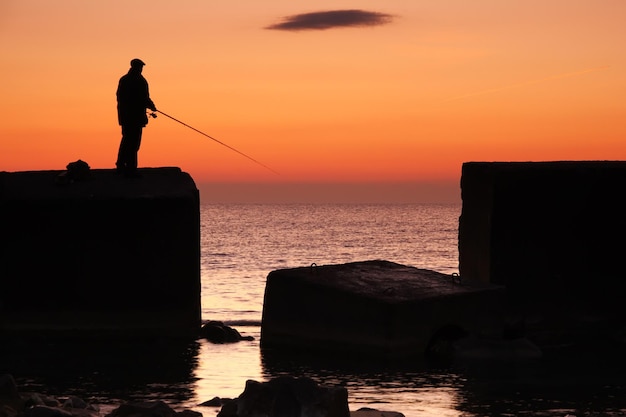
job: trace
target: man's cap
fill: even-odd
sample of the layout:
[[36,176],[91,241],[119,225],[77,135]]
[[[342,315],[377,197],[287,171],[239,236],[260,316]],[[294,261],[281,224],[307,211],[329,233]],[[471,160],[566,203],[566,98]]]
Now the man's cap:
[[135,67],[144,66],[145,64],[143,61],[137,58],[133,59],[130,62],[131,67]]

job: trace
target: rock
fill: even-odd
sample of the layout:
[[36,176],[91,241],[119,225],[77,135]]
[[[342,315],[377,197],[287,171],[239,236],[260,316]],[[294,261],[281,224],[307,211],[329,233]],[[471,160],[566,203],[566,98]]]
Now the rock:
[[215,397],[210,400],[208,400],[199,404],[199,406],[212,407],[219,407],[223,405],[228,399],[222,399],[218,397]]
[[262,416],[317,417],[350,417],[347,399],[347,390],[342,387],[326,387],[320,386],[309,378],[297,378],[285,376],[275,378],[267,382],[247,381],[244,391],[238,398],[225,404],[218,415],[220,417]]
[[426,351],[426,356],[429,360],[443,365],[447,365],[461,361],[523,361],[539,359],[543,356],[542,350],[534,343],[524,336],[509,337],[511,333],[507,332],[502,337],[481,337],[471,334],[456,326],[446,326],[434,335]]
[[483,360],[506,361],[534,360],[541,358],[543,354],[540,348],[526,338],[508,339],[484,339],[471,336],[457,340],[453,344],[453,352],[454,360]]
[[180,417],[202,417],[202,413],[192,410],[186,409],[179,412],[177,412],[177,416]]
[[70,408],[85,409],[89,408],[89,404],[80,398],[75,396],[70,396],[63,404],[64,409],[65,408]]
[[244,340],[255,340],[250,336],[243,337],[236,329],[226,325],[220,321],[209,321],[202,326],[200,330],[200,336],[208,340],[213,343],[219,344],[230,343],[235,343]]
[[[62,403],[54,397],[38,393],[20,393],[24,408],[28,409],[41,406],[52,409],[60,407],[74,415],[79,414],[86,414],[79,411],[79,410],[98,411],[98,408],[88,403],[82,399],[76,396],[70,396]],[[45,409],[36,411],[39,413],[46,413]]]
[[44,401],[44,397],[40,394],[36,393],[19,393],[24,403],[25,408],[31,407],[39,405],[44,405],[54,407],[60,406],[60,403],[54,398],[54,402],[50,399],[48,404]]
[[12,407],[8,405],[4,404],[0,404],[0,417],[15,417],[18,415],[18,411]]
[[17,385],[12,375],[8,374],[0,374],[0,417],[15,417],[24,407],[24,401],[21,397],[18,391]]
[[454,360],[455,344],[458,340],[468,337],[470,335],[464,329],[458,326],[449,325],[441,328],[433,335],[425,351],[425,357],[430,361],[442,364],[448,364]]
[[146,402],[140,402],[123,404],[106,415],[106,417],[202,417],[201,413],[191,410],[185,410],[178,412],[173,409],[163,401],[150,401]]
[[0,377],[0,399],[20,399],[19,395],[17,385],[12,375],[8,374],[2,374]]
[[90,166],[85,162],[79,159],[79,160],[70,163],[66,166],[67,170],[66,173],[69,181],[80,181],[84,180],[88,178],[90,173]]
[[55,398],[48,395],[40,394],[32,392],[27,394],[23,393],[21,395],[24,402],[24,407],[29,407],[35,405],[46,405],[49,407],[60,407],[61,403]]
[[106,417],[176,417],[177,413],[165,403],[162,401],[150,401],[148,402],[144,402],[123,404],[109,413]]
[[374,409],[364,407],[356,411],[350,412],[350,417],[404,417],[404,414],[398,412],[388,411],[381,411]]
[[237,412],[238,408],[238,401],[239,400],[236,399],[225,402],[220,411],[218,412],[217,417],[236,417],[238,416]]
[[53,407],[42,405],[38,405],[25,409],[22,416],[27,417],[73,417],[73,413],[71,411],[61,408],[57,407]]
[[[76,396],[68,396],[62,404],[56,398],[36,393],[20,393],[12,376],[8,374],[0,375],[0,417],[100,417],[99,408]],[[177,412],[161,401],[144,402],[123,404],[109,413],[106,417],[202,417],[201,413],[188,409]]]
[[[74,397],[73,401],[68,402],[66,401],[62,407],[54,405],[37,405],[29,407],[25,407],[25,409],[21,415],[25,417],[98,417],[99,415],[97,407],[92,406],[77,397]],[[80,406],[78,407],[72,407],[73,402]],[[51,403],[53,401],[46,400]],[[59,404],[58,401],[54,404]]]
[[16,384],[12,376],[8,374],[0,375],[0,417],[96,417],[98,416],[98,409],[76,396],[71,396],[64,402],[62,408],[60,403],[56,398],[42,394],[29,392],[20,393]]

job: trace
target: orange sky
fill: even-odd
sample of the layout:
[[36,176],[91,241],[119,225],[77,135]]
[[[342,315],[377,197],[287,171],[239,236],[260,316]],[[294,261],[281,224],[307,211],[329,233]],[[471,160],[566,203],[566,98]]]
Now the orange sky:
[[[139,57],[147,63],[144,69],[157,108],[213,136],[281,173],[280,177],[232,151],[162,116],[149,122],[139,155],[140,166],[180,166],[198,182],[344,183],[357,182],[458,182],[463,161],[540,161],[547,160],[626,159],[626,3],[622,0],[559,0],[343,1],[243,0],[234,2],[164,1],[4,0],[0,5],[1,79],[0,171],[63,169],[68,162],[83,158],[93,168],[113,168],[120,136],[115,109],[115,91],[119,77],[128,70],[130,58]],[[298,14],[353,9],[386,16],[379,24],[298,31],[267,28]]]

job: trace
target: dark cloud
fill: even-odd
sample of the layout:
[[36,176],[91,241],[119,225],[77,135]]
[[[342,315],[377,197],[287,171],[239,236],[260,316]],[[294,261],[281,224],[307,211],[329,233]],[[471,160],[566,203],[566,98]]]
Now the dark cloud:
[[372,26],[385,24],[391,22],[392,16],[384,13],[372,12],[361,10],[335,10],[331,11],[327,11],[307,13],[289,16],[285,17],[281,22],[265,27],[268,29],[293,31],[308,30],[324,30],[333,28],[344,27]]

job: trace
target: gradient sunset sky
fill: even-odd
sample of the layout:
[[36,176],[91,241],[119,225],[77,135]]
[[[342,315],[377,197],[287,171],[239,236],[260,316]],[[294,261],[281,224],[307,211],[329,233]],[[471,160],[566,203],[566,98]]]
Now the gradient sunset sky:
[[458,184],[463,161],[624,160],[626,151],[626,0],[597,0],[297,1],[292,0],[180,1],[3,0],[0,4],[2,95],[0,102],[0,171],[64,169],[68,162],[83,159],[93,168],[113,168],[120,138],[116,114],[115,90],[120,76],[127,72],[131,58],[139,57],[147,64],[144,70],[156,107],[273,168],[279,175],[163,116],[149,120],[139,155],[140,167],[179,166],[199,184],[219,184],[224,195],[244,184],[287,184],[292,193],[294,184],[372,184],[383,190],[387,184],[420,184],[420,191],[438,184]]

